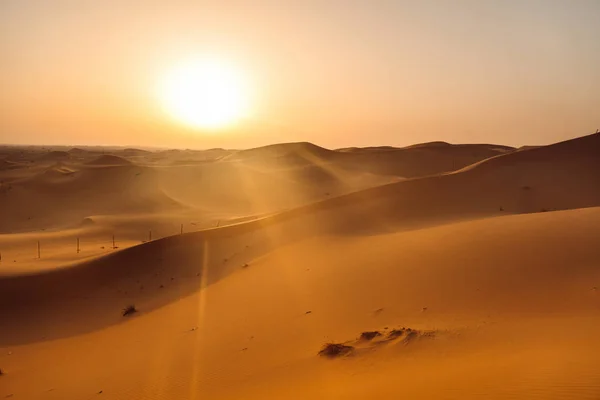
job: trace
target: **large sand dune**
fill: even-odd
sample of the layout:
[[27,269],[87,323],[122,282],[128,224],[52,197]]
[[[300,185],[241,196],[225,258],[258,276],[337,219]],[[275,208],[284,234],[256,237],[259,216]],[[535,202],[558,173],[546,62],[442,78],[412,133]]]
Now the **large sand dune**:
[[239,151],[216,149],[202,151],[171,151],[151,152],[135,149],[117,150],[102,155],[96,148],[52,148],[19,150],[15,148],[0,149],[5,155],[0,175],[4,185],[13,188],[0,199],[4,205],[0,211],[0,233],[58,229],[75,226],[83,219],[90,216],[135,213],[158,213],[171,212],[179,205],[180,211],[196,209],[194,220],[208,220],[268,213],[288,209],[362,189],[411,177],[428,175],[455,170],[468,164],[511,150],[500,146],[482,145],[447,145],[442,150],[396,149],[392,151],[347,152],[328,150],[309,143],[288,143]]
[[[0,236],[0,370],[0,396],[30,399],[170,399],[304,398],[361,399],[380,398],[443,399],[600,399],[600,363],[597,337],[600,332],[600,135],[592,135],[570,141],[516,152],[499,146],[477,145],[473,148],[434,143],[402,149],[328,150],[309,144],[286,145],[222,154],[213,161],[174,166],[137,151],[131,165],[90,165],[83,162],[31,167],[28,175],[8,178],[11,188],[0,193],[2,227],[6,233]],[[382,173],[376,161],[351,168],[340,154],[385,160],[396,167],[413,159],[418,176]],[[431,173],[420,164],[438,154],[440,168],[461,151],[475,159],[468,168],[443,168]],[[27,228],[19,208],[41,209],[36,215],[50,231],[40,233]],[[330,358],[317,355],[327,342],[345,344],[343,356]],[[160,227],[166,237],[139,244],[149,226]],[[114,232],[120,232],[120,249],[98,248]],[[41,236],[46,256],[35,259],[35,243]],[[123,318],[120,310],[133,303],[139,312]],[[73,251],[75,237],[83,238],[84,251]],[[66,220],[80,221],[70,229],[58,229]],[[177,233],[179,220],[186,220],[184,235]],[[435,153],[451,148],[453,156]],[[433,153],[412,155],[415,150]]]

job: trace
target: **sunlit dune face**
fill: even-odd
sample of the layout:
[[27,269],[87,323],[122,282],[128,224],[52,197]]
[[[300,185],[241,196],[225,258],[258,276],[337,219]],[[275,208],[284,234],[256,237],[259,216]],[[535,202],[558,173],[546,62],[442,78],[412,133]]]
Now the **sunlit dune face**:
[[182,64],[173,69],[166,77],[161,88],[160,96],[168,113],[182,123],[199,128],[214,129],[222,128],[235,123],[247,115],[249,107],[249,90],[248,85],[241,73],[232,66],[225,63],[213,60],[197,60]]

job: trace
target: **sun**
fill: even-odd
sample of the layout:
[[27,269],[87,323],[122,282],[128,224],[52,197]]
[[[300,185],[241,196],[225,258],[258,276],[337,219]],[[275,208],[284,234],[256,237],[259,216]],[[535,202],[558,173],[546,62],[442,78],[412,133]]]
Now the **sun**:
[[249,110],[250,96],[248,84],[242,73],[233,66],[223,61],[211,59],[199,59],[185,62],[172,69],[165,78],[161,86],[160,95],[164,107],[171,116],[182,123],[198,128],[211,129],[222,128],[233,124],[246,117]]

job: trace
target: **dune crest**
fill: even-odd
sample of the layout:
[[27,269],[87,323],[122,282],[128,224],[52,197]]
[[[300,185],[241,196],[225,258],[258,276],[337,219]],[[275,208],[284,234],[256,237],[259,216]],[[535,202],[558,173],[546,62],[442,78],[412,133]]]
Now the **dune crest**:
[[133,163],[125,158],[114,155],[109,154],[103,155],[86,163],[89,165],[108,166],[121,165],[130,165]]

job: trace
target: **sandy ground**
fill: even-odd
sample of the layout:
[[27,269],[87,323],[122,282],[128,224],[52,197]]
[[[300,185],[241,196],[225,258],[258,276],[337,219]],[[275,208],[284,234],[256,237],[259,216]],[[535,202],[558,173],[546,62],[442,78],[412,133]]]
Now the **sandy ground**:
[[[402,149],[384,148],[327,150],[308,144],[286,144],[241,151],[226,150],[150,152],[132,149],[68,149],[2,148],[0,154],[0,370],[0,398],[31,399],[304,399],[308,397],[334,399],[406,398],[415,399],[600,399],[600,245],[600,135],[593,135],[553,145],[519,150],[490,145],[453,146],[434,142]],[[329,357],[318,354],[327,342],[343,345],[341,354]],[[130,304],[138,311],[125,317],[120,314]]]

